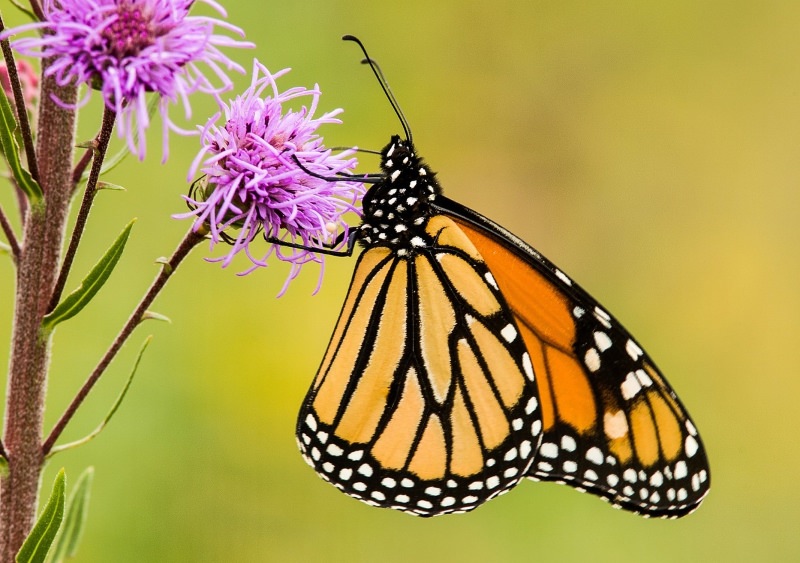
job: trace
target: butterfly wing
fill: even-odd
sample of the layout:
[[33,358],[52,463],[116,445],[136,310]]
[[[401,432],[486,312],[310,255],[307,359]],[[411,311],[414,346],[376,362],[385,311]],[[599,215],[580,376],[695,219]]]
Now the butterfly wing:
[[544,436],[536,458],[527,475],[533,479],[556,481],[596,494],[617,506],[646,516],[679,517],[692,512],[707,494],[710,483],[709,466],[703,445],[690,417],[659,370],[630,334],[579,286],[527,244],[489,219],[444,197],[437,198],[436,207],[451,217],[480,252],[512,311],[532,361],[541,399]]
[[382,246],[370,246],[360,255],[346,300],[324,359],[300,411],[297,427],[297,441],[305,459],[322,477],[347,494],[372,505],[393,508],[423,516],[468,511],[516,485],[528,473],[541,438],[542,423],[532,362],[515,322],[493,278],[475,247],[451,220],[437,215],[428,221],[418,252],[404,254]]

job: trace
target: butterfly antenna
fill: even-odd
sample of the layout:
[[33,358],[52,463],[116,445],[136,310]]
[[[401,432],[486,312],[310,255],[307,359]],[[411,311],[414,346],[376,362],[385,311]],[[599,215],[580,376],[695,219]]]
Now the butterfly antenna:
[[363,43],[357,37],[350,35],[344,35],[342,39],[348,41],[353,41],[360,47],[365,57],[362,63],[369,65],[377,79],[380,85],[402,125],[406,138],[409,142],[413,144],[412,136],[410,128],[406,119],[384,76],[378,65],[369,55]]

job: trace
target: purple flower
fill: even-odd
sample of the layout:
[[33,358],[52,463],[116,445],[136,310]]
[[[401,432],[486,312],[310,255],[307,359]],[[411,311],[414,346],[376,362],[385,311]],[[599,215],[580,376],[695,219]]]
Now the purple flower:
[[[214,33],[216,26],[242,36],[242,30],[215,18],[187,15],[195,1],[206,3],[224,16],[226,12],[213,0],[44,0],[43,5],[46,21],[22,26],[8,31],[4,36],[31,30],[45,31],[40,36],[19,39],[13,42],[14,48],[24,55],[55,58],[45,74],[55,76],[59,85],[86,84],[101,91],[107,107],[117,112],[119,135],[125,138],[130,149],[143,159],[145,154],[144,133],[150,122],[146,98],[146,93],[155,92],[160,98],[160,112],[163,122],[164,160],[167,154],[168,130],[186,134],[168,118],[167,108],[170,103],[182,103],[187,119],[191,113],[187,97],[196,91],[215,94],[230,89],[231,83],[224,70],[245,71],[221,52],[218,47],[251,47],[252,44]],[[216,86],[206,73],[215,76]],[[199,63],[209,68],[204,72]]]
[[[201,131],[202,148],[191,167],[190,181],[200,170],[205,176],[194,185],[199,186],[187,199],[192,211],[177,217],[195,216],[195,231],[205,224],[210,229],[211,247],[221,241],[231,243],[231,250],[223,257],[212,259],[227,267],[237,253],[244,252],[253,264],[242,275],[264,265],[271,254],[293,266],[279,296],[284,293],[290,281],[297,276],[302,265],[311,262],[323,263],[323,256],[313,250],[332,243],[336,250],[346,246],[349,228],[342,216],[349,211],[359,212],[357,206],[365,190],[362,182],[332,177],[351,172],[357,164],[351,149],[335,154],[323,146],[323,139],[316,134],[317,127],[326,123],[342,123],[334,117],[342,112],[338,109],[314,118],[320,94],[317,86],[312,91],[298,86],[280,93],[274,80],[287,73],[289,68],[273,74],[255,60],[252,81],[246,92],[227,104],[218,98],[221,112],[212,117]],[[283,107],[285,103],[300,97],[310,97],[310,104],[297,111]],[[276,240],[300,245],[306,248],[294,248],[279,244]],[[217,125],[222,112],[225,122]],[[263,232],[264,242],[255,238]],[[265,250],[255,250],[266,243]]]

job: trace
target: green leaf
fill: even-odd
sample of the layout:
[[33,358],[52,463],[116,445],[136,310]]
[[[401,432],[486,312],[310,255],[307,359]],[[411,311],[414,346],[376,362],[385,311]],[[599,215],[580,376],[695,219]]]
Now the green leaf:
[[144,352],[153,338],[152,335],[146,338],[141,347],[133,367],[124,387],[120,393],[112,407],[104,419],[96,429],[82,439],[52,448],[46,457],[48,459],[57,453],[77,447],[86,444],[98,435],[104,429],[118,409],[126,395],[130,387]]
[[142,320],[156,320],[166,322],[171,324],[171,319],[165,315],[152,311],[147,310],[142,316]]
[[102,258],[92,269],[77,289],[61,301],[54,310],[44,317],[43,326],[43,332],[49,332],[58,324],[78,314],[91,300],[108,279],[121,256],[136,218],[126,226]]
[[90,493],[94,472],[94,468],[90,466],[86,468],[79,478],[70,495],[67,505],[64,523],[54,549],[51,563],[60,563],[75,556],[84,530],[87,517]]
[[11,0],[12,4],[23,13],[28,16],[29,19],[33,22],[37,22],[38,19],[32,10],[29,9],[17,0]]
[[22,165],[19,154],[19,149],[14,134],[17,127],[16,116],[7,96],[2,88],[0,88],[0,143],[3,153],[16,182],[31,202],[35,203],[41,200],[43,195],[41,188],[26,169]]
[[0,477],[5,477],[9,474],[8,461],[5,457],[0,457]]
[[65,473],[63,467],[56,477],[51,495],[45,507],[30,534],[26,539],[16,556],[16,562],[21,563],[43,563],[53,541],[59,529],[64,515],[65,495]]
[[98,181],[96,188],[98,191],[100,190],[125,191],[127,190],[124,187],[119,185],[107,182],[102,181]]

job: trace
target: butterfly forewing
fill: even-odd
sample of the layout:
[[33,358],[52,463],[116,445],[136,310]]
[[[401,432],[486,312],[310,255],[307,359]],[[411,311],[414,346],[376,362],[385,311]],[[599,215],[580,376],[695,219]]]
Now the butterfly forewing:
[[360,256],[345,304],[319,371],[300,412],[296,436],[306,460],[324,478],[348,494],[372,505],[394,508],[424,516],[467,511],[509,489],[527,475],[541,438],[542,422],[531,360],[516,324],[492,276],[475,247],[451,220],[438,215],[428,220],[416,251],[403,256],[379,245],[366,249]]
[[706,455],[694,424],[657,367],[625,329],[594,300],[561,271],[524,243],[485,217],[441,197],[439,205],[448,212],[485,259],[513,313],[532,361],[542,403],[544,435],[536,460],[528,472],[531,479],[561,482],[597,494],[617,506],[649,516],[678,517],[693,511],[708,492],[710,477]]

